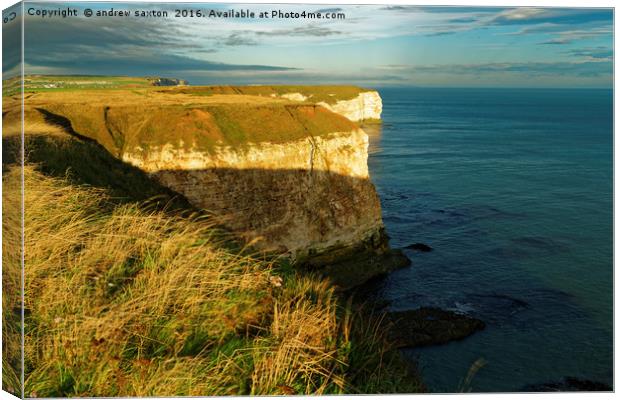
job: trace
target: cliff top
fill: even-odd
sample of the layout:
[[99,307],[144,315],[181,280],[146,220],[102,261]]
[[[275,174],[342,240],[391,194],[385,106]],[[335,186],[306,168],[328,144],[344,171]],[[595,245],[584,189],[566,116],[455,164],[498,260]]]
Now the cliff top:
[[[93,139],[117,156],[136,147],[145,149],[166,144],[208,152],[216,146],[226,145],[237,146],[247,143],[270,142],[274,143],[291,141],[310,136],[318,136],[357,129],[358,125],[344,117],[316,104],[323,101],[356,97],[363,89],[351,86],[254,86],[170,87],[152,86],[148,78],[106,77],[59,77],[40,76],[25,78],[27,89],[25,97],[26,133],[44,125],[62,127],[67,131]],[[20,118],[20,96],[4,95],[5,124]]]
[[221,94],[240,94],[244,95],[276,97],[289,96],[304,101],[315,103],[323,102],[329,104],[334,104],[339,101],[353,99],[361,93],[366,92],[371,90],[355,86],[341,85],[271,85],[267,86],[259,85],[253,86],[196,86],[179,88],[165,89],[168,93],[180,93],[201,96],[211,96]]
[[[369,89],[348,85],[262,85],[240,86],[223,85],[209,86],[189,86],[187,81],[173,78],[78,75],[26,75],[24,79],[24,90],[29,93],[52,92],[62,92],[80,90],[102,90],[137,89],[147,90],[172,94],[186,94],[196,96],[231,95],[244,95],[275,98],[298,94],[294,99],[314,103],[323,102],[329,104],[334,104],[341,100],[350,100]],[[15,77],[3,81],[3,96],[11,96],[20,92],[20,77]]]
[[[24,78],[24,88],[26,92],[33,91],[39,92],[48,91],[92,89],[111,89],[154,86],[155,81],[162,78],[134,77],[112,76],[76,75],[26,75]],[[10,96],[19,92],[20,88],[20,76],[3,80],[3,96]]]

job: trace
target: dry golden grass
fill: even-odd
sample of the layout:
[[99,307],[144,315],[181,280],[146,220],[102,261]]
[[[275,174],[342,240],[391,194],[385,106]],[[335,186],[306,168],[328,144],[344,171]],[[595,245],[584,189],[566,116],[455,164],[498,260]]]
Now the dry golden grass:
[[[356,324],[326,282],[309,275],[299,275],[268,262],[230,253],[214,237],[211,222],[202,218],[182,218],[163,211],[147,211],[133,203],[117,204],[101,189],[71,185],[66,180],[44,176],[31,165],[25,168],[25,277],[26,316],[25,327],[25,396],[147,396],[273,394],[414,391],[418,386],[403,386],[407,373],[376,357],[386,345],[376,336],[355,340]],[[12,168],[3,177],[7,197],[18,198],[19,168]]]
[[3,206],[2,223],[2,356],[2,389],[21,397],[21,362],[22,356],[21,343],[21,208],[20,179],[18,175],[4,181],[2,197]]

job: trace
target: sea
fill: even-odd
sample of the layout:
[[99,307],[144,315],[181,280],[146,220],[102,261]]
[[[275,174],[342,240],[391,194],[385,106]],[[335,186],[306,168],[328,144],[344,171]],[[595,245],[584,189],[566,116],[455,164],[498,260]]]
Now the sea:
[[611,89],[497,89],[379,88],[383,103],[382,124],[363,127],[370,136],[369,155],[370,174],[381,199],[383,218],[392,248],[403,248],[415,242],[432,246],[432,252],[404,251],[413,264],[376,282],[371,290],[395,311],[430,306],[456,311],[482,319],[487,328],[463,340],[437,346],[404,350],[405,356],[416,362],[423,379],[431,392],[512,392],[532,390],[532,386],[561,381],[568,376],[612,385],[613,365],[613,94]]

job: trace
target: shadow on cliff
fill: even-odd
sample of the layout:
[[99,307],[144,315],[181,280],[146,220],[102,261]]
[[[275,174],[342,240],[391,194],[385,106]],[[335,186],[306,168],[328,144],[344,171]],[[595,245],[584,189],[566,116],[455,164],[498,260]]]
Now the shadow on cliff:
[[292,169],[247,169],[214,168],[187,170],[161,170],[156,173],[159,181],[166,186],[177,190],[186,196],[191,202],[223,220],[223,224],[239,235],[246,242],[255,242],[257,248],[272,254],[290,255],[293,248],[296,267],[326,275],[340,290],[347,290],[366,282],[372,278],[389,272],[397,268],[409,265],[409,260],[398,250],[391,250],[381,220],[381,207],[375,187],[369,179],[362,179],[322,170]]
[[[137,202],[145,202],[158,208],[165,208],[189,211],[193,209],[189,202],[181,195],[161,185],[142,171],[117,159],[101,146],[92,140],[65,135],[25,134],[24,141],[25,163],[35,164],[38,170],[47,175],[64,178],[75,184],[87,185],[108,190],[118,203]],[[2,149],[3,153],[3,170],[12,165],[18,165],[20,158],[20,136],[3,137]]]

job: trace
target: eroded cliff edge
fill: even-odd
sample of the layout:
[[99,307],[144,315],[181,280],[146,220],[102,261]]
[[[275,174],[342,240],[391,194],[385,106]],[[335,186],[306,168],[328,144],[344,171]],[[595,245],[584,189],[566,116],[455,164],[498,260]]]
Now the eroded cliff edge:
[[354,120],[380,118],[381,100],[377,92],[349,88],[261,87],[234,88],[232,95],[230,87],[186,88],[124,92],[81,91],[79,100],[59,93],[36,93],[28,99],[28,108],[40,113],[49,121],[69,125],[72,132],[96,141],[118,158],[147,172],[165,186],[185,196],[194,206],[209,211],[215,219],[258,250],[288,256],[299,264],[322,268],[342,287],[352,286],[407,262],[405,257],[389,249],[381,217],[381,206],[375,189],[369,178],[367,162],[368,136]]

